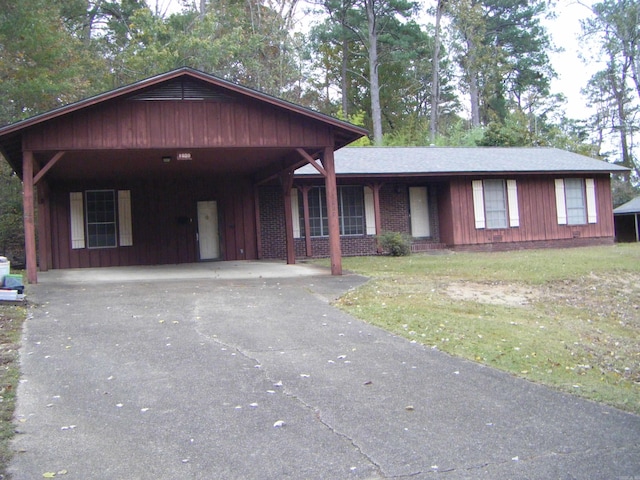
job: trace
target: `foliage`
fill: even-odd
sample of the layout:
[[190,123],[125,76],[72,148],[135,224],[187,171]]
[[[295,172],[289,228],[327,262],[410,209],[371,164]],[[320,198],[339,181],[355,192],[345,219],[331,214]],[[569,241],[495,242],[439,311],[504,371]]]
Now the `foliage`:
[[[40,0],[0,0],[0,123],[12,122],[63,104],[181,66],[189,66],[336,116],[341,111],[374,133],[380,145],[552,145],[593,156],[607,156],[605,132],[614,133],[624,142],[622,163],[631,166],[638,119],[638,77],[637,2],[605,0],[594,5],[594,20],[585,24],[586,32],[601,43],[600,54],[610,61],[605,73],[593,78],[588,90],[592,104],[599,106],[597,117],[585,126],[563,118],[561,98],[549,94],[549,82],[553,75],[547,56],[552,47],[540,20],[552,12],[553,4],[539,0],[450,0],[438,3],[448,20],[441,37],[436,73],[433,69],[436,26],[421,23],[417,2],[406,0],[316,0],[316,22],[307,33],[296,24],[298,0],[231,0],[183,2],[181,11],[167,15],[159,10],[159,3],[142,0],[62,0],[55,2]],[[472,97],[471,119],[461,117],[461,92]],[[436,107],[437,132],[429,132],[431,113]],[[622,74],[628,88],[612,91],[612,78],[621,85]],[[589,127],[602,133],[593,143],[589,137]],[[431,91],[435,77],[439,87]]]
[[384,232],[377,237],[378,244],[382,247],[383,251],[392,256],[407,256],[411,255],[411,238],[405,234],[398,232]]
[[0,196],[0,256],[5,256],[16,265],[23,264],[25,259],[24,250],[24,231],[23,224],[22,187],[21,182],[4,159],[0,157]]
[[525,111],[531,108],[540,98],[549,94],[550,79],[555,75],[550,66],[547,53],[550,48],[550,40],[540,20],[547,10],[547,2],[540,0],[533,1],[519,0],[451,0],[446,3],[445,10],[451,18],[452,34],[456,40],[454,46],[458,63],[463,71],[463,79],[470,95],[473,125],[487,124],[492,121],[503,122],[509,109],[514,106]]
[[343,267],[372,278],[370,282],[340,299],[338,305],[353,315],[413,340],[458,356],[486,364],[555,388],[640,414],[640,359],[637,354],[637,339],[640,334],[640,245],[627,244],[607,247],[535,250],[494,253],[457,253],[445,255],[414,255],[404,258],[374,257],[353,257],[344,259]]
[[10,123],[76,100],[103,87],[99,60],[95,60],[91,50],[84,47],[80,41],[65,28],[58,3],[45,0],[32,0],[10,1],[0,1],[0,99],[0,124]]
[[620,153],[619,163],[635,171],[636,176],[640,176],[640,160],[634,152],[634,137],[640,129],[640,5],[637,0],[605,0],[592,6],[594,17],[584,22],[582,26],[585,35],[595,41],[599,49],[599,55],[605,62],[604,68],[593,75],[584,91],[591,105],[597,109],[591,120],[591,125],[597,135],[599,145],[602,146],[605,135],[617,136]]

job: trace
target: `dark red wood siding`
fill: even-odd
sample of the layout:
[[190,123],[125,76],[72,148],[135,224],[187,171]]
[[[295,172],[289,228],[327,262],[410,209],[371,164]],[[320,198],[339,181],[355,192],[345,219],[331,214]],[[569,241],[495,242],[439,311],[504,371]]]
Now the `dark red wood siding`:
[[34,127],[25,134],[24,148],[32,151],[47,150],[139,149],[170,148],[269,147],[325,146],[334,144],[331,128],[325,124],[285,110],[277,110],[249,99],[239,99],[233,102],[164,100],[158,101],[124,100],[120,99],[71,113],[52,122],[48,122]]
[[516,179],[517,185],[520,226],[501,229],[476,229],[475,224],[471,177],[452,178],[448,192],[444,191],[439,200],[441,229],[441,241],[451,246],[499,243],[559,240],[579,238],[592,238],[613,237],[614,232],[611,194],[609,174],[597,176],[589,175],[580,178],[594,178],[597,204],[597,223],[581,225],[559,225],[557,220],[554,176],[545,176],[507,177]]
[[[180,179],[156,178],[118,183],[85,182],[65,185],[50,194],[52,268],[69,268],[186,263],[198,261],[199,253],[196,237],[197,227],[197,201],[214,200],[218,202],[221,260],[256,259],[256,229],[253,192],[250,181],[242,177],[225,179],[207,178]],[[70,242],[70,213],[69,192],[92,190],[94,189],[131,190],[133,246],[126,247],[91,249],[72,249]]]

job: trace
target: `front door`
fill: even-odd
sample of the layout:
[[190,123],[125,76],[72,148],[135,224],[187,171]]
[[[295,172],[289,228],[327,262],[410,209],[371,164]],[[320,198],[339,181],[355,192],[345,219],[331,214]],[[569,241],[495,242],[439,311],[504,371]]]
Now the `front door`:
[[217,201],[202,201],[197,203],[198,227],[198,232],[199,254],[200,260],[207,260],[218,259],[220,255],[219,241]]

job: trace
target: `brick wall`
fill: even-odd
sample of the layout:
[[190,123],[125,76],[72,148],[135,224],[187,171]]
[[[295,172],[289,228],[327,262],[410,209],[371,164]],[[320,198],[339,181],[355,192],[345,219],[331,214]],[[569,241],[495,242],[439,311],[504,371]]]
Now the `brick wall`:
[[589,237],[579,238],[533,241],[493,243],[468,245],[448,246],[447,248],[457,251],[480,251],[484,252],[497,251],[508,251],[530,249],[557,248],[568,248],[588,246],[613,245],[615,240],[611,237]]
[[261,238],[262,258],[269,259],[286,259],[286,243],[285,230],[284,207],[282,191],[280,186],[265,186],[260,188],[258,193],[260,210],[260,229]]

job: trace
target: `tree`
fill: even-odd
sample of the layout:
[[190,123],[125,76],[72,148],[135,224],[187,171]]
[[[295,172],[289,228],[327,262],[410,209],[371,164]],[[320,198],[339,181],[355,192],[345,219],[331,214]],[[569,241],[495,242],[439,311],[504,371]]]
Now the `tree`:
[[449,0],[446,5],[446,12],[451,18],[452,34],[455,40],[453,46],[457,52],[457,60],[463,72],[463,81],[469,92],[472,124],[476,126],[494,121],[503,122],[510,108],[527,109],[527,104],[549,94],[550,80],[554,73],[550,66],[547,52],[551,45],[545,29],[541,26],[540,17],[546,13],[547,3],[542,0]]
[[67,29],[58,4],[44,0],[24,0],[18,1],[2,0],[0,4],[0,57],[0,97],[4,100],[0,105],[0,124],[22,119],[81,98],[102,89],[104,80],[101,60],[95,58],[82,41]]
[[602,145],[605,130],[618,136],[621,153],[620,164],[635,170],[636,175],[640,177],[640,161],[634,153],[634,134],[640,130],[640,80],[639,76],[640,62],[640,3],[636,0],[606,0],[593,5],[592,10],[594,17],[582,23],[583,32],[585,36],[596,41],[601,56],[606,63],[604,68],[592,76],[584,91],[591,105],[597,107],[596,112],[592,119],[592,124]]
[[25,258],[24,253],[24,230],[23,225],[22,186],[20,180],[12,170],[7,162],[0,156],[0,194],[0,255],[5,256],[13,262],[17,264],[22,264]]
[[438,129],[438,112],[440,92],[440,78],[439,73],[440,51],[441,43],[440,39],[441,31],[441,21],[445,0],[437,0],[435,12],[435,24],[434,43],[432,65],[431,102],[430,121],[430,141],[434,143]]
[[[383,135],[383,119],[381,67],[394,62],[398,52],[394,47],[402,43],[405,38],[412,36],[415,31],[416,24],[408,21],[417,9],[416,3],[405,0],[346,0],[340,1],[326,0],[320,5],[329,15],[329,21],[324,23],[321,29],[316,30],[316,35],[326,35],[331,32],[337,33],[341,45],[342,69],[341,94],[344,100],[346,89],[353,91],[352,85],[347,84],[347,72],[351,73],[350,78],[356,77],[360,80],[366,79],[367,89],[366,95],[369,102],[367,109],[371,117],[374,143],[381,144]],[[366,63],[361,63],[365,54]]]

